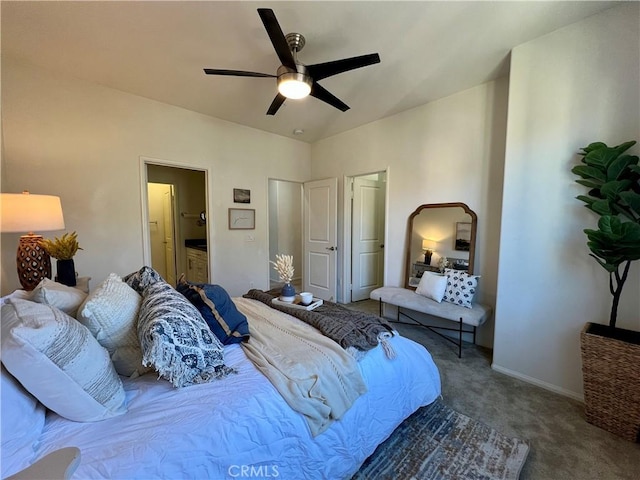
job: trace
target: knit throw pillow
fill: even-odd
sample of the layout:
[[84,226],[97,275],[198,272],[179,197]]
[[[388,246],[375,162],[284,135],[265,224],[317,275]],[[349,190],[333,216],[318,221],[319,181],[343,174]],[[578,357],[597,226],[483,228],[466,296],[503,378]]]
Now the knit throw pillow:
[[472,308],[472,303],[476,290],[480,276],[474,275],[470,275],[466,272],[453,269],[445,269],[445,275],[447,278],[447,284],[443,300],[448,302],[468,308]]
[[101,345],[108,350],[117,372],[125,376],[135,376],[145,373],[146,369],[142,365],[142,354],[138,340],[136,326],[138,313],[141,302],[141,296],[129,286],[115,273],[111,273],[94,291],[89,294],[85,301],[78,310],[77,319],[88,328]]
[[138,318],[138,336],[143,353],[142,363],[146,366],[153,366],[163,378],[168,379],[176,388],[207,382],[225,377],[235,371],[224,364],[224,347],[211,331],[199,312],[185,297],[164,281],[160,280],[150,284],[144,291]]

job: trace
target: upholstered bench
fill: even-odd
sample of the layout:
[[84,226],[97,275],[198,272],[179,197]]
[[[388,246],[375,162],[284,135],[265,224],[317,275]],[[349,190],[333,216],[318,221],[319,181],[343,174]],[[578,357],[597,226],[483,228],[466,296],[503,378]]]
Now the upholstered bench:
[[[425,327],[458,346],[458,357],[461,358],[463,333],[472,333],[474,345],[476,341],[476,329],[485,322],[491,313],[491,307],[477,303],[473,303],[471,308],[461,306],[445,301],[439,303],[431,299],[416,293],[412,290],[399,287],[381,287],[372,291],[370,295],[371,299],[379,301],[379,314],[383,317],[383,307],[384,303],[396,306],[398,310],[396,322]],[[456,322],[458,324],[457,328],[442,327],[427,324],[412,317],[401,309],[409,310]],[[459,333],[457,340],[442,334],[437,330],[451,330]],[[410,319],[416,323],[401,322],[401,315]],[[473,329],[464,329],[462,325],[468,325]]]

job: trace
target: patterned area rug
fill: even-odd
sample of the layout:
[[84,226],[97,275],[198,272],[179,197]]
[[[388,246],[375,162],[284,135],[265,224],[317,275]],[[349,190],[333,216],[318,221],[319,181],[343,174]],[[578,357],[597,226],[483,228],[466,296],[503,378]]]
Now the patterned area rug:
[[420,409],[402,423],[392,434],[364,463],[352,480],[492,480],[517,480],[529,450],[528,444],[521,440],[505,436],[489,427],[453,410],[439,401]]

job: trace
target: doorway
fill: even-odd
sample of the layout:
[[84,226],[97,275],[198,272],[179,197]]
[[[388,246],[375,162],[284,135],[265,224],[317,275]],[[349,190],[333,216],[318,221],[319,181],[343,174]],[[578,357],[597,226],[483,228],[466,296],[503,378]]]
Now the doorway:
[[194,264],[187,259],[192,250],[198,255],[198,282],[209,283],[211,276],[209,270],[209,241],[207,223],[201,219],[200,212],[206,219],[207,199],[207,171],[168,165],[152,159],[142,159],[146,175],[144,192],[146,207],[146,224],[142,227],[145,240],[145,261],[161,274],[166,281],[174,286],[183,272],[189,281],[189,265]]
[[175,205],[174,184],[168,184],[148,182],[149,231],[151,247],[151,265],[169,284],[176,286],[176,273],[175,214]]
[[350,246],[349,254],[344,256],[351,260],[345,262],[348,267],[347,278],[347,284],[351,287],[346,289],[345,300],[353,302],[368,299],[371,291],[384,285],[384,251],[386,220],[385,212],[386,208],[386,171],[348,178],[348,183],[350,190],[350,202],[346,202],[350,211],[346,218],[350,218],[349,238],[346,244]]

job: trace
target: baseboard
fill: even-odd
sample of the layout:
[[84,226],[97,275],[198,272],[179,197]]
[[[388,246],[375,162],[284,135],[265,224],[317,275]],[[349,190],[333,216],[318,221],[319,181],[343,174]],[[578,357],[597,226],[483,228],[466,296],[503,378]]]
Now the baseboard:
[[584,396],[574,392],[526,375],[500,366],[492,362],[491,368],[498,372],[523,381],[564,396],[571,398],[584,404]]

